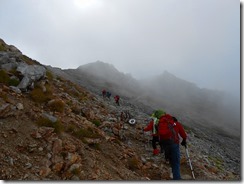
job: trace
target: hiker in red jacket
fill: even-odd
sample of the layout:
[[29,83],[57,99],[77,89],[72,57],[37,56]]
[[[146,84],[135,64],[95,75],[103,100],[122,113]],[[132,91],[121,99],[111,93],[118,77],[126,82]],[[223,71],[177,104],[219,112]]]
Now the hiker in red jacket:
[[116,95],[114,98],[115,102],[119,107],[120,103],[119,105],[119,99],[120,99],[119,95]]
[[106,96],[106,90],[104,89],[103,88],[102,93],[103,98],[107,97]]
[[156,121],[158,120],[156,119],[157,120],[152,119],[147,126],[148,127],[146,127],[142,130],[146,132],[148,131],[152,131],[151,137],[152,135],[152,140],[153,154],[155,155],[159,154],[160,150],[159,152],[159,149],[157,149],[157,142],[159,142],[159,139],[157,131],[155,127],[157,123]]
[[183,127],[178,121],[176,118],[168,114],[166,114],[160,117],[158,129],[159,135],[159,139],[165,150],[165,153],[169,155],[170,164],[172,169],[173,177],[174,180],[178,180],[181,179],[180,170],[180,152],[179,145],[180,141],[179,134],[183,139],[181,143],[182,146],[186,146],[186,140],[187,136]]

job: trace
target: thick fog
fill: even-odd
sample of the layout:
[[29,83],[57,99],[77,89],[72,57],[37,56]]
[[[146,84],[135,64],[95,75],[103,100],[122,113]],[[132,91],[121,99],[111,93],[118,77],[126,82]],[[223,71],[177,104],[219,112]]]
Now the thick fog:
[[119,94],[122,100],[121,104],[130,102],[129,103],[141,108],[141,110],[149,115],[156,109],[159,108],[176,117],[184,124],[198,129],[206,128],[218,132],[218,134],[229,135],[236,137],[240,136],[240,101],[227,93],[222,91],[205,89],[200,88],[195,84],[179,78],[169,72],[165,72],[162,74],[155,77],[141,80],[136,80],[129,75],[126,75],[117,70],[113,65],[99,61],[93,63],[81,66],[78,70],[64,70],[71,76],[71,80],[75,75],[75,81],[92,91],[101,95],[101,90],[105,89],[111,92],[113,96]]
[[112,64],[120,71],[127,73],[138,79],[161,74],[165,70],[185,80],[195,83],[202,88],[225,90],[238,97],[240,96],[240,2],[231,0],[133,0],[37,0],[0,0],[0,37],[8,43],[17,46],[23,53],[44,64],[64,69],[71,68],[76,68],[81,65],[99,60]]

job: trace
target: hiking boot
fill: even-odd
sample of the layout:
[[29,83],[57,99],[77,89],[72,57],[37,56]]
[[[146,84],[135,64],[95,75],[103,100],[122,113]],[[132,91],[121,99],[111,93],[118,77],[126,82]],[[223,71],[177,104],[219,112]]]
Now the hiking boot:
[[153,151],[153,155],[158,155],[160,151],[158,150],[160,149],[154,149]]

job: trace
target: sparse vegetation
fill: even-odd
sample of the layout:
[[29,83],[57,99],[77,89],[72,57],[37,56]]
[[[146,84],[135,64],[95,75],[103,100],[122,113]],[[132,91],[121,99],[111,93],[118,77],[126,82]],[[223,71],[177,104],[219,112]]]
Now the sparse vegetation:
[[71,96],[79,100],[80,101],[84,101],[88,99],[88,97],[86,93],[78,86],[69,81],[66,81],[66,82],[62,84],[62,87],[64,90],[66,92]]
[[1,44],[0,42],[0,51],[7,51],[7,49],[2,42]]
[[19,80],[12,78],[14,79],[11,79],[6,71],[2,70],[0,70],[0,83],[2,83],[8,86],[17,86],[19,84]]
[[30,65],[39,64],[39,63],[33,60],[27,56],[25,55],[21,55],[20,58],[21,59],[27,64]]
[[76,128],[75,126],[71,124],[72,125],[68,125],[67,129],[66,127],[66,132],[73,134],[75,132]]
[[66,81],[60,76],[57,76],[56,79],[62,82]]
[[101,123],[99,120],[93,120],[92,123],[98,127],[102,124]]
[[119,145],[122,145],[121,141],[119,139],[115,139],[113,142]]
[[19,86],[17,85],[21,82],[19,80],[12,78],[14,79],[9,79],[8,85],[11,86]]
[[52,111],[63,112],[64,111],[65,103],[61,100],[54,100],[49,106],[50,110]]
[[46,85],[46,92],[42,92],[44,91],[40,88],[42,87],[37,86],[36,88],[32,90],[30,94],[32,99],[33,99],[33,101],[40,103],[42,103],[47,102],[53,98],[51,87],[48,85]]
[[129,158],[127,162],[128,166],[129,169],[133,171],[137,170],[139,166],[139,162],[138,159],[137,159],[134,157],[130,158]]
[[76,136],[76,137],[81,139],[82,141],[84,137],[85,138],[99,138],[101,137],[96,131],[89,127],[87,128],[82,128],[75,132],[74,131],[74,136]]
[[77,106],[72,106],[71,108],[72,112],[78,115],[82,114],[81,113],[81,108],[80,108]]
[[80,93],[74,88],[72,88],[68,91],[71,96],[78,98],[80,97]]
[[46,73],[46,77],[47,75],[48,80],[52,81],[54,79],[53,75],[51,71],[47,70]]
[[36,122],[36,123],[38,126],[42,126],[51,127],[55,129],[53,130],[57,133],[61,133],[64,129],[63,125],[62,124],[59,120],[55,122],[53,122],[46,118],[42,117],[40,117]]
[[73,169],[71,172],[73,175],[78,175],[80,173],[80,169],[78,168]]
[[3,83],[7,85],[8,84],[10,79],[8,75],[4,70],[0,70],[0,83]]
[[88,100],[88,96],[85,94],[80,94],[80,95],[79,99],[78,97],[79,101],[84,101]]
[[101,150],[100,145],[97,143],[93,143],[95,144],[89,144],[90,147],[97,150]]
[[19,75],[19,73],[15,67],[14,69],[12,69],[9,71],[12,75],[17,76]]

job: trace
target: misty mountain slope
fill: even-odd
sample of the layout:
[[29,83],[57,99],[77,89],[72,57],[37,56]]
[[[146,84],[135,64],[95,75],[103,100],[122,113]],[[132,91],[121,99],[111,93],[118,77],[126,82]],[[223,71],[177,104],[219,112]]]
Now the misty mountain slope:
[[96,62],[83,65],[78,67],[77,69],[81,71],[83,73],[89,74],[90,75],[94,75],[103,79],[104,80],[106,79],[108,81],[116,81],[123,78],[124,76],[123,74],[116,69],[113,65],[106,63],[105,63],[101,61],[96,61]]
[[[150,134],[143,134],[141,130],[148,123],[149,113],[146,113],[145,105],[141,103],[132,103],[130,98],[121,98],[121,106],[117,106],[113,100],[103,99],[100,94],[88,90],[90,82],[86,81],[85,74],[82,79],[87,86],[79,85],[71,80],[73,76],[57,68],[45,67],[30,58],[23,57],[21,53],[12,49],[6,50],[5,42],[0,49],[0,136],[0,179],[9,180],[95,180],[103,181],[108,180],[140,181],[155,180],[170,180],[170,166],[165,163],[162,155],[153,156],[150,144]],[[221,181],[226,180],[230,181],[240,180],[240,140],[229,136],[216,134],[212,129],[195,126],[186,126],[185,122],[182,122],[188,135],[188,145],[197,181]],[[191,173],[185,154],[185,149],[181,145],[181,168],[182,178],[186,180],[192,180]],[[45,68],[42,78],[34,78],[33,82],[27,83],[26,88],[21,90],[17,87],[23,82],[30,80],[27,75],[19,70],[25,66],[27,74],[33,77],[40,72],[39,68]],[[134,126],[122,120],[120,114],[124,111],[129,111],[137,122]]]
[[[194,84],[176,77],[168,72],[164,72],[162,75],[154,77],[154,78],[142,81],[138,81],[129,76],[126,76],[110,65],[102,62],[95,62],[84,66],[80,66],[79,68],[81,72],[75,74],[77,76],[85,74],[87,79],[92,83],[94,87],[96,86],[102,89],[105,88],[111,90],[116,93],[123,94],[123,97],[129,97],[131,103],[142,103],[153,108],[163,108],[168,112],[175,115],[180,119],[190,125],[198,124],[198,126],[209,127],[215,127],[216,130],[221,129],[236,136],[240,136],[240,116],[238,112],[238,104],[232,100],[226,101],[233,98],[220,91],[216,91],[207,89],[201,89]],[[73,75],[75,71],[71,70],[68,74]]]
[[[132,78],[130,75],[126,75],[120,72],[111,65],[100,61],[93,63],[81,66],[76,69],[69,69],[63,70],[56,68],[48,67],[50,71],[54,72],[56,74],[64,77],[71,81],[75,82],[75,83],[83,86],[87,89],[97,94],[101,94],[102,89],[106,89],[112,93],[112,97],[117,94],[121,96],[122,100],[127,99],[127,103],[134,99],[138,98],[138,94],[143,96],[143,91],[141,86],[136,79]],[[137,104],[142,107],[143,105],[143,109],[149,113],[151,113],[153,109],[149,106],[140,102],[134,102],[130,104]]]
[[[126,85],[121,85],[121,82],[116,81],[116,83],[110,81],[104,80],[104,79],[100,77],[96,77],[96,75],[94,74],[90,74],[86,71],[87,72],[82,72],[78,69],[70,69],[62,70],[62,69],[49,66],[46,67],[56,75],[62,78],[64,78],[84,87],[86,89],[96,94],[101,96],[101,92],[104,88],[112,93],[111,100],[118,93],[121,97],[121,103],[130,107],[135,107],[149,114],[151,114],[153,110],[153,108],[149,105],[151,104],[145,104],[139,101],[134,101],[134,99],[138,98],[138,94],[142,94],[141,93],[140,87],[134,87],[139,85],[135,83],[131,89],[132,84],[128,86]],[[130,76],[126,76],[122,73],[116,74],[118,73],[114,73],[118,76],[122,76],[122,78],[129,78],[130,81],[136,81],[135,79],[131,79],[131,77]],[[128,80],[124,80],[126,81],[124,82],[128,84]],[[102,64],[105,66],[108,64]],[[135,90],[139,92],[134,92]]]
[[234,101],[232,97],[220,91],[205,89],[201,89],[194,84],[176,77],[168,72],[164,72],[162,75],[143,81],[138,81],[127,75],[120,72],[111,65],[110,65],[100,61],[81,66],[77,69],[70,69],[61,71],[72,81],[77,83],[98,94],[100,94],[103,89],[109,90],[114,97],[116,93],[120,95],[125,99],[129,99],[132,104],[143,104],[147,110],[148,113],[153,112],[150,110],[157,108],[162,108],[168,112],[175,115],[182,121],[189,125],[195,125],[209,128],[213,128],[217,131],[223,131],[228,134],[239,137],[240,135],[240,112],[238,102]]
[[217,128],[225,130],[234,135],[240,136],[240,113],[238,103],[230,96],[220,91],[216,91],[207,89],[201,89],[194,84],[178,78],[168,72],[164,72],[162,75],[153,78],[143,82],[145,89],[150,89],[148,92],[148,96],[150,95],[152,99],[154,98],[159,100],[155,103],[159,108],[161,104],[165,108],[170,112],[178,116],[178,117],[186,122],[190,122],[188,118],[192,118],[191,126],[193,122],[202,126],[214,126]]
[[[109,64],[99,61],[96,62],[80,66],[77,70],[84,74],[85,74],[91,78],[91,81],[94,77],[95,78],[95,82],[103,89],[104,87],[108,89],[112,88],[111,91],[115,93],[120,93],[120,94],[128,97],[132,96],[139,91],[141,87],[135,79],[129,75],[127,75],[118,71],[113,65]],[[124,91],[123,87],[124,88],[126,89]]]

